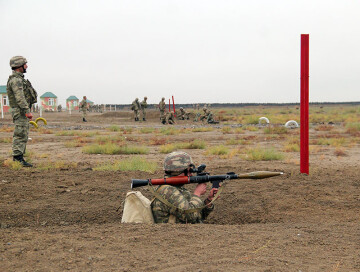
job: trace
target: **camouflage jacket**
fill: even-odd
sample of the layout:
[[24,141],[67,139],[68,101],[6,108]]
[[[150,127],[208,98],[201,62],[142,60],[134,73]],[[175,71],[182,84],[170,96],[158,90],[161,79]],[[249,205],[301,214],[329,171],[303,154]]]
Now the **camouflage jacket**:
[[83,111],[88,109],[88,102],[84,99],[80,102],[80,107],[82,111],[83,109]]
[[[174,215],[176,218],[176,223],[201,223],[210,213],[214,208],[214,206],[210,207],[206,207],[201,210],[198,210],[194,212],[185,213],[180,210],[174,210],[174,208],[170,207],[163,203],[159,200],[155,198],[151,205],[155,223],[168,223],[170,215]],[[191,194],[186,188],[179,186],[163,185],[158,187],[157,192],[165,199],[176,207],[185,210],[196,208],[200,208],[204,206],[204,202],[198,196]]]
[[147,108],[148,105],[146,101],[144,99],[141,103],[141,108],[143,109]]
[[135,99],[132,103],[131,109],[137,111],[141,109],[141,107],[140,102],[136,101]]
[[31,84],[29,80],[25,80],[23,73],[18,72],[14,70],[11,76],[10,74],[7,84],[7,93],[9,100],[10,107],[15,110],[16,108],[25,114],[29,113],[32,105],[37,102],[37,93]]
[[162,101],[159,103],[159,107],[160,111],[164,111],[166,106],[166,105],[164,101]]

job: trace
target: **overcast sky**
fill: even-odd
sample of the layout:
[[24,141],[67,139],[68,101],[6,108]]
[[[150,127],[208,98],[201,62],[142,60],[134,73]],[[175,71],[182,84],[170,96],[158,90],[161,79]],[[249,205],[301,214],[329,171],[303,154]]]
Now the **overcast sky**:
[[80,98],[84,95],[96,103],[109,103],[124,104],[131,103],[136,96],[141,99],[146,95],[151,103],[158,103],[162,97],[170,98],[173,94],[177,103],[218,102],[240,103],[251,102],[300,102],[300,34],[310,34],[310,102],[328,102],[360,101],[360,0],[354,0],[270,0],[118,0],[114,1],[108,0],[0,0],[0,85],[5,85],[10,72],[9,61],[13,55],[24,55],[28,60],[28,71],[26,75],[40,95],[49,90],[59,97],[59,102],[64,106],[66,97],[74,95]]

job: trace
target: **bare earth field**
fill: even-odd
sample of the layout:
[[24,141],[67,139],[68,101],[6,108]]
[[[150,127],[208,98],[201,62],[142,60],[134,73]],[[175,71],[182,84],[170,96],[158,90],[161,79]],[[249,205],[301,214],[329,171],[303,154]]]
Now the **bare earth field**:
[[[82,122],[78,112],[70,116],[66,113],[45,113],[44,117],[48,120],[47,128],[31,129],[28,147],[28,159],[37,167],[17,170],[8,165],[11,154],[12,121],[8,115],[0,121],[0,271],[222,271],[329,271],[360,271],[360,136],[347,133],[342,123],[327,125],[320,129],[316,129],[321,124],[312,124],[310,134],[310,175],[299,174],[299,151],[284,151],[287,141],[299,138],[299,129],[290,129],[285,134],[266,134],[263,127],[239,130],[239,125],[234,122],[206,125],[181,120],[173,127],[176,131],[172,136],[160,131],[165,127],[159,123],[157,112],[150,112],[147,122],[133,122],[130,112],[89,113],[87,124]],[[125,195],[130,189],[131,178],[154,178],[162,176],[162,161],[166,154],[160,152],[161,145],[200,140],[206,141],[206,149],[186,149],[196,163],[206,163],[210,174],[224,174],[231,171],[241,173],[264,170],[285,172],[283,176],[260,180],[233,180],[228,183],[213,212],[204,224],[192,225],[159,224],[155,225],[131,224],[121,224],[122,203]],[[122,136],[126,143],[149,148],[147,154],[125,155],[90,154],[84,153],[83,147],[95,143],[97,137],[111,137]],[[94,171],[100,165],[126,159],[140,157],[157,164],[156,170],[152,173],[140,171]],[[285,156],[280,160],[247,160],[245,149],[256,148],[271,148]],[[220,145],[229,148],[229,153],[224,155],[209,154],[209,148]],[[314,143],[317,139],[338,139],[337,145]],[[66,136],[60,133],[73,131],[84,134]],[[140,188],[144,195],[151,197],[146,188]],[[196,128],[211,128],[203,131],[196,132]],[[150,134],[145,128],[155,128]]]

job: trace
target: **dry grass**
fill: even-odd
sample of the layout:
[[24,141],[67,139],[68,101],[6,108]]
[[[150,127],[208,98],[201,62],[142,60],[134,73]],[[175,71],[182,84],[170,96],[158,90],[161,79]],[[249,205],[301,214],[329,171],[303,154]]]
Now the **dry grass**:
[[245,160],[256,161],[263,161],[278,160],[282,160],[284,159],[284,155],[278,152],[273,149],[267,149],[258,147],[256,148],[246,150],[246,153],[244,157]]
[[12,143],[12,137],[3,137],[1,138],[0,139],[0,143]]
[[14,131],[14,127],[7,126],[3,126],[1,127],[0,128],[0,132],[13,132]]
[[82,148],[83,153],[92,154],[107,154],[111,155],[120,154],[148,154],[149,151],[147,147],[141,146],[131,146],[125,145],[121,146],[116,144],[110,143],[106,143],[108,144],[101,145],[95,144],[83,147],[83,150]]
[[133,158],[117,161],[113,163],[108,163],[102,164],[94,168],[95,171],[140,171],[150,173],[154,173],[158,167],[157,163],[155,162],[150,162],[145,158],[131,157]]
[[22,169],[22,167],[21,163],[17,161],[13,161],[13,160],[9,158],[10,159],[6,159],[3,163],[3,166],[9,168],[13,170],[18,170]]

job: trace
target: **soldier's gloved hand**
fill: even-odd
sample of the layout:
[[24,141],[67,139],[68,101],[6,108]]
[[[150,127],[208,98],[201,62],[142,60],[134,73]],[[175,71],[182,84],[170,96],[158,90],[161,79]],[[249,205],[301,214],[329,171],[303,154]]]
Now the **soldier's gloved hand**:
[[196,187],[194,191],[194,195],[200,196],[205,194],[206,193],[206,189],[207,185],[204,183],[199,183]]
[[25,116],[31,121],[33,117],[32,113],[26,113]]

